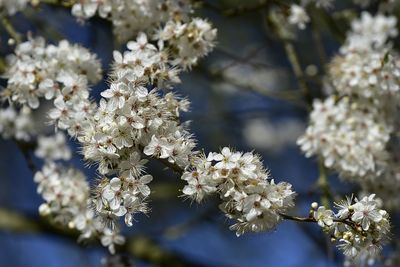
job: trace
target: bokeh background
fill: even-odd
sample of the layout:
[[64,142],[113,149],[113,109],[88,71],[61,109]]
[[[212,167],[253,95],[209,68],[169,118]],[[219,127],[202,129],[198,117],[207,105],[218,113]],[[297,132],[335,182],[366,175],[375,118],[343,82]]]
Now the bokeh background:
[[[271,169],[272,176],[279,181],[284,180],[292,183],[298,194],[296,207],[292,214],[307,215],[310,203],[319,200],[318,190],[315,184],[318,174],[318,167],[314,159],[306,159],[296,145],[296,139],[305,130],[308,112],[281,43],[265,24],[264,14],[260,9],[254,8],[233,16],[228,16],[216,11],[214,5],[230,8],[246,2],[251,7],[254,1],[226,0],[222,1],[209,1],[209,5],[198,10],[200,15],[209,19],[218,30],[218,42],[215,51],[190,72],[182,75],[182,83],[176,90],[180,95],[188,97],[192,103],[191,112],[184,115],[184,119],[192,121],[191,128],[197,139],[200,147],[207,151],[215,151],[224,146],[229,146],[245,151],[253,150],[262,155],[265,165]],[[274,232],[248,235],[238,237],[228,229],[230,222],[219,212],[216,199],[209,199],[200,206],[177,196],[183,184],[177,176],[156,162],[151,162],[147,170],[155,177],[152,183],[151,212],[148,216],[140,215],[133,227],[123,231],[131,238],[149,242],[194,266],[238,267],[279,266],[287,267],[302,266],[342,266],[342,257],[325,239],[324,235],[316,225],[283,222]],[[36,266],[78,267],[101,266],[101,259],[107,255],[106,249],[93,245],[78,245],[75,240],[52,233],[40,232],[17,232],[1,229],[1,221],[7,219],[0,212],[0,265],[17,267]],[[12,22],[21,33],[29,31],[35,36],[44,36],[53,43],[64,38],[87,47],[101,58],[105,78],[111,62],[113,49],[125,49],[113,39],[111,26],[108,22],[95,18],[83,24],[77,22],[68,9],[43,5],[36,9],[30,8],[12,18]],[[30,220],[39,220],[38,207],[42,202],[24,158],[14,142],[0,139],[0,209],[16,211]],[[316,93],[321,87],[322,63],[311,43],[321,41],[327,59],[334,54],[340,45],[338,40],[321,30],[321,36],[313,36],[310,30],[297,33],[296,48],[299,53],[302,65],[307,71],[307,83]],[[70,163],[83,170],[92,180],[95,176],[94,170],[85,168],[80,155],[76,154]],[[331,176],[330,180],[336,193],[347,193],[352,191],[352,187],[338,182],[337,177]],[[2,58],[13,51],[7,44],[7,35],[2,29],[0,48]],[[92,95],[98,100],[101,91],[107,88],[107,83],[100,83],[93,88]],[[153,266],[148,263],[136,258],[131,258],[135,266]],[[70,140],[70,145],[77,148],[74,142]]]

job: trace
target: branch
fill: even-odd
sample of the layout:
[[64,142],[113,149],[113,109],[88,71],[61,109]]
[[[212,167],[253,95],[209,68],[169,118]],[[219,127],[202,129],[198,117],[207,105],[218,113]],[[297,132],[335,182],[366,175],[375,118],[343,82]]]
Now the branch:
[[[299,222],[307,222],[316,223],[318,222],[315,218],[311,216],[307,217],[303,217],[293,216],[281,213],[279,215],[285,220],[287,220]],[[340,219],[334,218],[333,221],[336,222],[345,224],[349,226],[354,230],[358,232],[360,231],[360,227],[355,223],[346,219]]]
[[[238,16],[246,13],[255,12],[259,11],[265,8],[268,8],[271,4],[275,4],[288,9],[289,5],[283,1],[279,0],[260,0],[256,3],[251,5],[241,5],[234,7],[222,7],[213,3],[213,1],[202,0],[198,0],[197,3],[201,6],[215,11],[225,16],[229,17]],[[245,3],[245,1],[242,2]]]
[[[79,232],[62,227],[50,221],[48,218],[32,219],[26,216],[6,209],[0,208],[0,230],[7,231],[19,234],[23,234],[32,233],[36,234],[43,233],[47,233],[54,234],[61,237],[75,241],[79,237]],[[156,244],[155,242],[148,238],[142,236],[140,237],[129,238],[126,243],[119,251],[126,253],[133,257],[150,263],[159,266],[175,266],[179,267],[190,266],[196,267],[200,265],[181,258],[175,255]],[[100,246],[99,242],[94,245]]]
[[37,2],[42,3],[57,6],[59,6],[69,8],[73,6],[77,1],[75,0],[40,0]]
[[293,43],[286,39],[283,39],[283,42],[286,54],[296,78],[300,88],[302,91],[308,103],[311,101],[311,97],[309,88],[308,88],[302,68],[300,64],[299,59],[294,46]]
[[327,173],[327,171],[324,165],[324,163],[322,159],[319,159],[319,177],[317,181],[317,186],[319,187],[321,194],[321,204],[326,207],[330,207],[330,199],[331,195],[329,183]]

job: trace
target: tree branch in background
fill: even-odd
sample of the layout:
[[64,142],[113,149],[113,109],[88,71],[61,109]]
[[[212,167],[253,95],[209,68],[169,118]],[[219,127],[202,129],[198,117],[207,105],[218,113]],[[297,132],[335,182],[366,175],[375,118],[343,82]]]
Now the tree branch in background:
[[[25,234],[29,233],[34,234],[52,234],[75,241],[78,238],[79,232],[61,227],[46,218],[32,219],[28,217],[6,209],[0,208],[0,230],[11,232],[18,234]],[[159,246],[155,242],[148,238],[142,236],[138,237],[129,238],[124,246],[119,249],[120,253],[126,253],[136,259],[145,261],[158,266],[175,266],[180,267],[189,266],[196,267],[201,265],[183,259]],[[96,245],[101,245],[96,243]]]

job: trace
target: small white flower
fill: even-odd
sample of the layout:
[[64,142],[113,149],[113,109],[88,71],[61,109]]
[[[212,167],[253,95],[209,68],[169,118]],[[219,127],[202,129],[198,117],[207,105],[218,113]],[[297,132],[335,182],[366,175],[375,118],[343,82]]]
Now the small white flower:
[[219,154],[214,154],[213,156],[213,160],[218,161],[219,161],[215,166],[216,168],[221,169],[230,169],[236,166],[237,163],[241,156],[241,153],[237,152],[232,153],[228,147],[224,147],[221,151],[221,153]]
[[327,209],[323,206],[320,206],[316,212],[314,212],[314,217],[317,221],[319,226],[322,227],[331,226],[333,223],[334,214],[332,210]]
[[164,139],[158,139],[154,134],[151,139],[151,141],[144,149],[144,154],[148,155],[149,156],[154,156],[160,158],[167,158],[171,155],[172,149],[171,145]]
[[369,196],[364,198],[353,205],[354,209],[354,212],[351,218],[352,220],[356,222],[360,222],[363,229],[366,231],[369,229],[371,222],[375,222],[376,223],[380,222],[383,218],[382,214],[381,214],[377,208],[377,204],[376,200],[374,200],[375,195],[371,195]]
[[128,90],[128,88],[125,84],[121,83],[117,84],[112,83],[110,89],[108,89],[102,92],[101,95],[105,98],[109,99],[108,103],[108,107],[112,110],[114,110],[118,108],[120,109],[124,106],[125,102],[125,98]]
[[58,160],[60,159],[67,160],[71,158],[71,152],[70,148],[66,145],[66,135],[61,132],[57,132],[55,136],[51,136],[47,137],[41,136],[38,137],[38,146],[35,151],[35,155],[46,160]]
[[115,245],[123,245],[125,242],[125,238],[121,235],[118,234],[118,232],[112,230],[107,228],[107,229],[104,230],[104,234],[101,238],[101,242],[103,246],[108,247],[109,250],[111,254],[115,254],[116,250],[115,249]]

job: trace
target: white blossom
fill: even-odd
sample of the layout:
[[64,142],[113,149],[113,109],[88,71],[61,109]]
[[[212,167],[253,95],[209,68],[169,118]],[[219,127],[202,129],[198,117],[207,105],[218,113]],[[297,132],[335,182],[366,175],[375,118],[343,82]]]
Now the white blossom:
[[71,158],[71,151],[66,142],[66,136],[62,132],[58,132],[53,136],[45,137],[47,136],[38,136],[38,145],[35,151],[35,156],[48,160],[57,160],[61,159],[63,160],[67,160]]
[[11,106],[0,110],[0,134],[4,139],[13,138],[17,140],[30,141],[33,137],[33,136],[37,134],[37,128],[35,125],[31,109],[27,107],[24,107],[18,110]]
[[306,28],[306,24],[311,20],[303,7],[295,4],[292,4],[290,7],[290,14],[288,18],[288,22],[291,24],[296,25],[299,29],[303,30]]
[[317,218],[320,209],[323,215],[329,213],[330,217],[334,213],[324,207],[319,207],[317,212],[313,213],[320,226],[332,236],[333,240],[338,241],[338,248],[342,250],[348,263],[356,266],[363,262],[373,262],[381,250],[383,245],[388,241],[389,237],[390,224],[388,214],[385,210],[379,209],[379,204],[373,193],[372,195],[366,196],[360,200],[352,197],[338,203],[337,205],[339,209],[338,213],[333,216],[334,222],[331,221],[332,217],[329,220],[329,226],[326,222],[322,223]]
[[73,5],[72,10],[73,15],[81,19],[86,19],[92,17],[97,13],[103,18],[108,18],[111,20],[114,27],[114,34],[122,41],[126,41],[132,38],[140,31],[150,31],[160,24],[175,19],[180,19],[184,21],[188,21],[192,8],[189,1],[185,0],[149,0],[145,1],[141,0],[104,0],[100,1],[94,0],[82,0]]
[[385,47],[389,39],[398,36],[397,21],[396,17],[392,16],[386,16],[382,14],[378,14],[374,16],[367,12],[363,11],[359,19],[353,20],[351,24],[351,31],[348,33],[345,44],[341,49],[341,52],[353,52],[357,51],[361,52],[366,51],[372,51],[372,49],[381,49]]
[[371,222],[379,223],[383,218],[383,217],[377,209],[377,204],[375,200],[374,199],[375,195],[371,195],[367,197],[365,197],[353,205],[354,209],[354,213],[351,217],[352,220],[361,224],[362,228],[366,231],[369,229]]
[[320,227],[331,226],[333,223],[334,214],[333,211],[330,210],[325,208],[324,206],[320,206],[314,214],[314,218],[317,220],[318,224]]
[[117,226],[112,230],[108,228],[102,217],[97,216],[92,209],[89,189],[89,185],[83,173],[73,168],[64,168],[48,160],[41,170],[35,173],[34,180],[38,185],[37,190],[46,202],[40,205],[39,209],[40,215],[51,216],[55,221],[73,229],[77,229],[81,234],[78,240],[89,239],[96,237],[100,237],[103,245],[108,247],[111,253],[115,253],[115,244],[122,245],[124,240],[120,235]]
[[393,130],[385,115],[383,107],[377,108],[367,102],[363,103],[351,103],[352,99],[347,97],[336,100],[333,95],[324,101],[316,100],[313,105],[313,110],[310,116],[310,123],[304,135],[298,139],[298,143],[307,156],[318,155],[322,157],[323,162],[326,167],[331,168],[339,172],[343,178],[354,179],[352,180],[361,179],[371,173],[375,175],[379,174],[385,166],[389,155],[386,149],[386,145]]
[[101,238],[101,242],[103,246],[108,247],[109,250],[111,254],[115,254],[116,250],[115,245],[121,245],[125,243],[125,239],[123,236],[112,230],[107,228],[104,232],[104,234]]
[[132,226],[133,215],[140,212],[144,213],[147,212],[147,208],[145,200],[150,194],[150,189],[147,184],[152,181],[152,175],[142,175],[144,176],[137,177],[125,176],[115,177],[110,180],[105,178],[98,184],[95,190],[96,193],[94,199],[96,206],[96,210],[101,216],[108,217],[111,215],[118,217],[124,216],[125,222],[128,226]]

